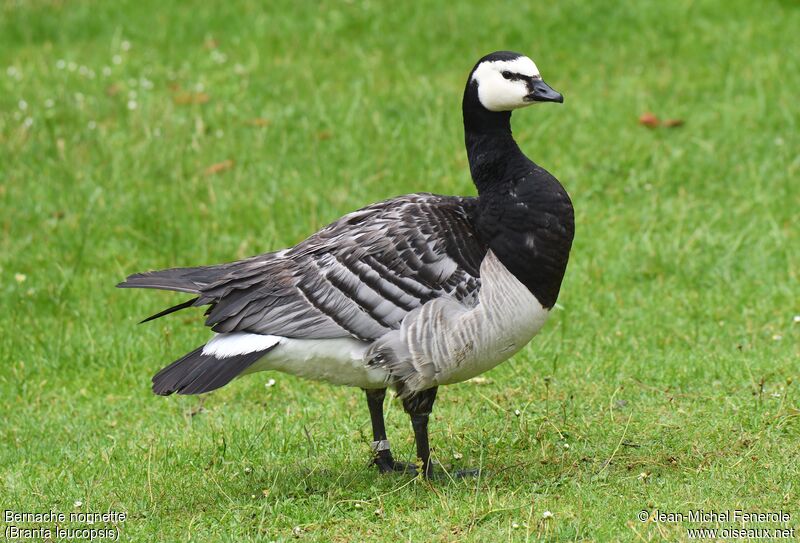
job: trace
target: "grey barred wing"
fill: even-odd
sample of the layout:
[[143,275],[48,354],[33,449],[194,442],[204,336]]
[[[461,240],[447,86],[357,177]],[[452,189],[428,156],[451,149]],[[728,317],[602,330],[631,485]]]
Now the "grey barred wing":
[[182,289],[200,294],[194,305],[212,304],[206,323],[218,332],[243,331],[297,338],[329,338],[350,336],[365,340],[373,340],[398,327],[408,313],[433,298],[450,297],[469,305],[475,303],[480,286],[479,267],[488,249],[476,236],[471,219],[476,205],[476,199],[425,194],[415,194],[383,201],[344,216],[291,249],[217,267],[199,268],[197,290]]

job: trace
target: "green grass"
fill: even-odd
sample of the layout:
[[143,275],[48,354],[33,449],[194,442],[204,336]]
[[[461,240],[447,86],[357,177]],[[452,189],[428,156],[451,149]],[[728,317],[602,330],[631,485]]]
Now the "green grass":
[[[800,5],[791,1],[582,2],[392,3],[199,2],[11,0],[0,5],[0,510],[53,510],[126,511],[122,541],[315,541],[686,540],[689,523],[640,523],[635,516],[641,509],[788,511],[800,527],[800,342],[798,268],[800,38]],[[342,214],[382,198],[415,191],[474,195],[462,142],[460,103],[465,77],[476,58],[498,48],[530,53],[549,83],[567,97],[564,106],[544,105],[514,113],[515,134],[526,153],[557,176],[575,200],[577,235],[558,310],[530,347],[477,382],[442,388],[431,425],[435,457],[450,468],[481,466],[488,474],[478,479],[434,483],[377,475],[369,466],[369,420],[362,392],[263,373],[243,379],[205,397],[155,397],[148,390],[152,373],[208,338],[199,314],[184,313],[138,327],[136,321],[184,298],[176,294],[115,290],[113,285],[131,271],[220,262],[289,246]],[[411,427],[397,402],[388,412],[389,435],[399,458],[413,457]],[[680,128],[647,129],[636,122],[643,111],[686,121]]]

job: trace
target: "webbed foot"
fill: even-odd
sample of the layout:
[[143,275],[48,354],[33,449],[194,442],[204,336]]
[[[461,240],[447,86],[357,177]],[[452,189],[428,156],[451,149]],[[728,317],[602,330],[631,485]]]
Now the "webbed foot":
[[443,468],[437,468],[439,469],[428,470],[432,472],[426,477],[430,480],[438,481],[454,479],[454,480],[479,476],[483,472],[478,468],[467,468],[454,471],[447,471]]
[[398,461],[393,460],[391,457],[387,458],[379,456],[374,459],[373,463],[378,467],[380,473],[384,474],[387,473],[395,473],[415,475],[418,473],[417,464]]

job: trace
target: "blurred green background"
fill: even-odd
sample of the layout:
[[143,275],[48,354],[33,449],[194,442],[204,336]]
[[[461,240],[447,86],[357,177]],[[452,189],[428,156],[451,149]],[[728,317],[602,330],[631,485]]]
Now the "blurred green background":
[[[0,508],[18,511],[127,511],[120,533],[126,541],[303,540],[314,541],[685,540],[694,524],[639,522],[639,510],[790,510],[797,525],[800,440],[798,266],[800,29],[800,4],[793,1],[557,2],[200,2],[19,0],[0,4],[0,412]],[[204,397],[158,398],[148,390],[152,373],[209,338],[199,314],[183,313],[138,327],[135,322],[185,297],[169,293],[117,291],[113,286],[128,273],[149,269],[221,262],[292,245],[339,216],[377,200],[409,192],[474,194],[463,145],[460,104],[465,78],[478,57],[497,49],[517,50],[534,58],[546,80],[566,97],[563,106],[543,105],[514,113],[513,126],[522,150],[561,180],[575,203],[577,235],[558,310],[529,348],[477,381],[441,390],[431,429],[435,456],[447,469],[481,465],[487,474],[479,479],[434,483],[378,475],[369,465],[369,417],[360,391],[307,382],[279,374],[256,374]],[[412,429],[398,404],[390,404],[388,433],[398,457],[413,457]],[[646,111],[680,126],[645,127],[638,120]]]

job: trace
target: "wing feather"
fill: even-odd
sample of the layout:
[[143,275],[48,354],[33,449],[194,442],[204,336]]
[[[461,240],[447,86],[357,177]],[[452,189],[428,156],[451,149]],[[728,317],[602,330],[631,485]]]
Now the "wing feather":
[[479,268],[488,248],[478,237],[472,224],[477,203],[475,199],[421,193],[385,200],[344,216],[291,249],[253,257],[237,262],[210,267],[175,269],[132,276],[120,286],[159,288],[191,292],[199,296],[194,305],[212,304],[206,323],[218,332],[247,332],[297,338],[327,338],[351,336],[365,340],[373,340],[398,327],[406,315],[432,299],[446,297],[470,304],[475,302],[480,286]]

